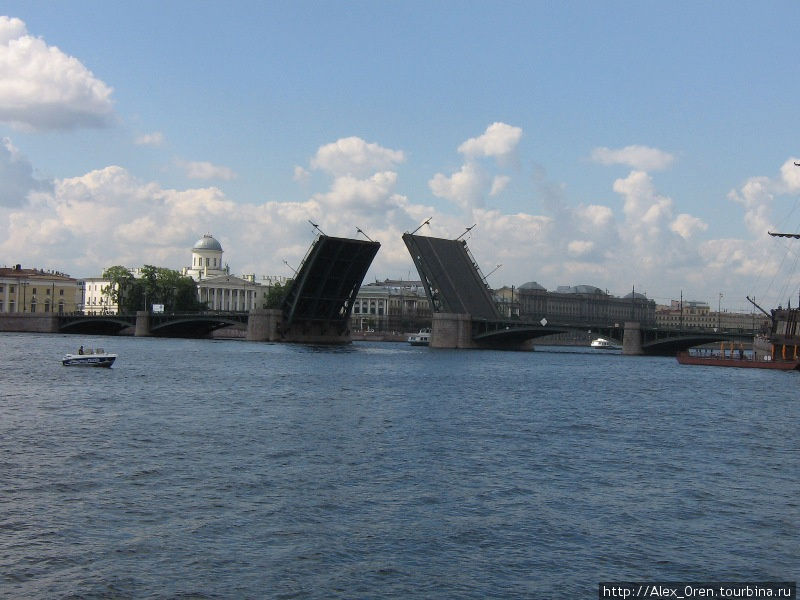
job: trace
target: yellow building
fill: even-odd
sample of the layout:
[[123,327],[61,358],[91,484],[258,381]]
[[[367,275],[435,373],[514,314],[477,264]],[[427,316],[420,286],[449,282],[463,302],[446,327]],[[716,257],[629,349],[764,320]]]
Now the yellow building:
[[76,312],[80,300],[80,295],[78,281],[63,273],[36,269],[23,269],[20,264],[10,268],[4,267],[0,268],[0,313],[54,313],[62,314]]

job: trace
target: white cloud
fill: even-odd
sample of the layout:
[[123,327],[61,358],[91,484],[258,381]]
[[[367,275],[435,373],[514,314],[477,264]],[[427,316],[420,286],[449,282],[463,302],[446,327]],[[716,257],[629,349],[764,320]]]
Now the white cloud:
[[588,240],[574,240],[568,243],[567,248],[570,255],[580,257],[589,255],[595,250],[595,242]]
[[674,221],[670,225],[670,229],[685,239],[689,240],[696,232],[705,231],[709,228],[707,224],[699,218],[683,213],[678,215]]
[[496,196],[502,192],[508,185],[510,181],[510,176],[503,176],[499,175],[494,177],[489,195],[492,196]]
[[228,167],[216,165],[206,161],[192,161],[176,160],[175,163],[184,173],[190,179],[212,179],[231,180],[236,178],[236,173]]
[[33,175],[33,168],[29,161],[24,157],[8,138],[0,138],[0,206],[21,206],[30,192],[47,189],[50,184],[36,179]]
[[467,210],[484,206],[484,195],[487,191],[489,180],[487,174],[475,163],[465,163],[458,172],[453,173],[450,178],[438,172],[428,183],[433,194],[437,197],[447,199],[463,209]]
[[785,187],[786,193],[796,193],[800,192],[800,160],[796,157],[791,157],[782,165],[780,170],[781,176],[781,180]]
[[374,143],[368,143],[359,137],[348,137],[320,147],[311,161],[311,168],[325,171],[335,176],[342,176],[365,177],[377,171],[388,170],[405,161],[405,157],[402,151],[388,149]]
[[522,135],[522,129],[497,122],[489,126],[481,136],[468,139],[458,147],[458,151],[465,155],[466,159],[459,170],[448,176],[439,172],[429,180],[428,185],[432,193],[437,197],[448,200],[463,210],[468,211],[483,207],[487,196],[497,196],[507,187],[511,179],[507,174],[492,175],[477,159],[481,157],[494,157],[500,159],[506,159],[513,154]]
[[522,129],[500,122],[496,122],[487,127],[486,131],[480,136],[468,139],[459,146],[458,151],[469,158],[480,157],[504,157],[514,152],[522,136]]
[[345,209],[356,209],[369,212],[376,211],[384,212],[391,207],[391,192],[397,181],[397,174],[388,171],[377,173],[367,179],[359,179],[349,176],[339,177],[334,180],[330,189],[327,193],[314,195],[314,199],[325,205],[338,210]]
[[112,89],[96,77],[79,60],[64,53],[56,47],[47,45],[44,41],[28,34],[25,24],[19,19],[0,15],[0,122],[8,123],[15,127],[32,130],[47,130],[70,129],[81,127],[102,127],[110,124],[113,116]]
[[[469,236],[470,249],[485,273],[503,264],[490,278],[493,285],[517,284],[535,280],[551,289],[560,284],[591,284],[621,295],[635,289],[666,297],[694,284],[697,290],[722,289],[733,298],[740,279],[764,269],[775,272],[774,248],[760,227],[771,219],[771,204],[779,192],[794,189],[791,169],[773,178],[752,178],[731,195],[734,209],[731,216],[752,224],[759,236],[749,240],[701,240],[710,227],[698,217],[675,210],[676,202],[660,192],[653,177],[639,169],[613,182],[613,190],[622,197],[619,209],[597,202],[571,204],[566,186],[555,181],[538,190],[547,197],[546,214],[483,207],[485,198],[504,189],[509,180],[491,161],[466,160],[452,175],[435,174],[428,183],[433,194],[448,201],[436,207],[411,200],[402,193],[405,181],[391,168],[403,153],[347,137],[348,143],[322,146],[315,156],[314,184],[328,174],[328,185],[295,202],[236,203],[217,187],[166,189],[158,183],[139,180],[119,165],[56,181],[52,187],[36,182],[31,166],[7,140],[0,147],[0,170],[15,174],[22,186],[12,205],[0,206],[0,256],[31,266],[50,267],[80,276],[98,275],[111,264],[134,266],[149,263],[178,269],[188,264],[192,242],[208,231],[223,243],[225,259],[236,273],[291,274],[283,260],[297,268],[315,235],[307,221],[314,220],[328,235],[357,236],[356,226],[383,244],[370,272],[376,277],[417,277],[401,236],[432,216],[434,221],[419,233],[452,238],[474,223],[479,225]],[[295,177],[310,180],[311,171],[297,166]],[[0,176],[0,191],[8,188],[9,177]],[[206,175],[218,168],[206,163]],[[530,198],[542,201],[532,189]]]
[[773,228],[771,221],[771,211],[773,200],[774,183],[770,178],[762,176],[748,178],[739,191],[733,190],[727,195],[729,199],[745,208],[744,222],[751,234],[758,236],[762,235]]
[[153,132],[151,133],[143,134],[136,137],[134,141],[135,145],[156,146],[161,146],[164,142],[164,136],[162,132]]
[[300,166],[295,166],[293,173],[293,180],[300,183],[306,183],[310,178],[310,172],[304,168]]
[[637,227],[641,225],[648,227],[652,233],[662,224],[664,219],[671,217],[672,199],[659,195],[656,191],[651,177],[643,171],[633,171],[625,179],[617,179],[613,185],[613,190],[624,197],[624,210],[629,226]]
[[620,149],[612,149],[605,147],[599,147],[594,149],[591,154],[591,159],[595,162],[606,165],[614,165],[618,164],[627,166],[637,170],[650,171],[665,170],[675,161],[673,155],[658,149],[639,145],[631,145]]

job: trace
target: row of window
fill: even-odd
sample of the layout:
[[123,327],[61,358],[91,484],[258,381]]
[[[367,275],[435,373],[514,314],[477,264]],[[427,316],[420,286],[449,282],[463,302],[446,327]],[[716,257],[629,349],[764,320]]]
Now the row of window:
[[[212,266],[208,257],[205,258],[205,265],[203,265],[203,257],[195,257],[193,260],[193,266],[200,267],[204,266],[208,267]],[[217,258],[213,258],[213,267],[217,267]]]
[[[15,301],[11,300],[8,304],[8,313],[12,313],[16,312],[17,307]],[[36,301],[32,301],[28,308],[30,313],[36,313],[39,306]],[[43,304],[43,313],[49,313],[51,308],[50,302],[48,301]],[[62,300],[58,305],[58,313],[61,314],[64,312],[64,304]],[[4,305],[0,304],[0,312],[2,312],[2,306]]]
[[[8,293],[11,294],[16,292],[16,285],[9,285]],[[31,293],[34,297],[38,293],[36,288],[31,288]],[[50,296],[51,292],[51,288],[46,288],[46,296]],[[59,288],[59,295],[62,296],[64,295],[64,290]],[[0,284],[0,293],[4,293],[4,286]]]

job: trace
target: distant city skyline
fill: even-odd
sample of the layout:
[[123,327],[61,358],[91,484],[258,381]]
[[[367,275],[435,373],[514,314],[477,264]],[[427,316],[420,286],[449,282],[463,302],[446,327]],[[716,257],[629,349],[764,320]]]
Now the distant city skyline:
[[768,237],[767,230],[800,231],[800,151],[796,31],[800,5],[788,1],[754,5],[590,3],[344,3],[338,2],[224,3],[34,3],[11,0],[0,15],[0,264],[59,270],[78,278],[98,276],[107,266],[153,264],[180,270],[197,238],[208,232],[221,242],[234,272],[290,276],[286,262],[297,267],[315,236],[309,218],[330,236],[358,237],[357,228],[383,244],[365,281],[418,278],[400,236],[432,218],[418,233],[453,239],[476,223],[465,238],[493,288],[535,281],[552,291],[563,285],[593,285],[622,297],[634,288],[663,305],[679,296],[736,311],[750,309],[745,294],[769,307],[798,301],[800,242]]

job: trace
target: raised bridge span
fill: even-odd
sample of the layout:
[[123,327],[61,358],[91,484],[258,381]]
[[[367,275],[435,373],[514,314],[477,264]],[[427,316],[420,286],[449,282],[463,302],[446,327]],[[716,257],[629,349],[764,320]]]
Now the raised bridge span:
[[405,233],[403,239],[418,272],[433,312],[431,346],[443,348],[482,348],[531,349],[535,339],[555,334],[587,329],[622,343],[625,354],[673,355],[679,351],[711,342],[747,342],[752,340],[752,333],[670,330],[634,321],[627,321],[623,323],[572,321],[561,316],[544,314],[536,320],[512,319],[503,316],[497,308],[492,292],[464,240],[453,240]]

